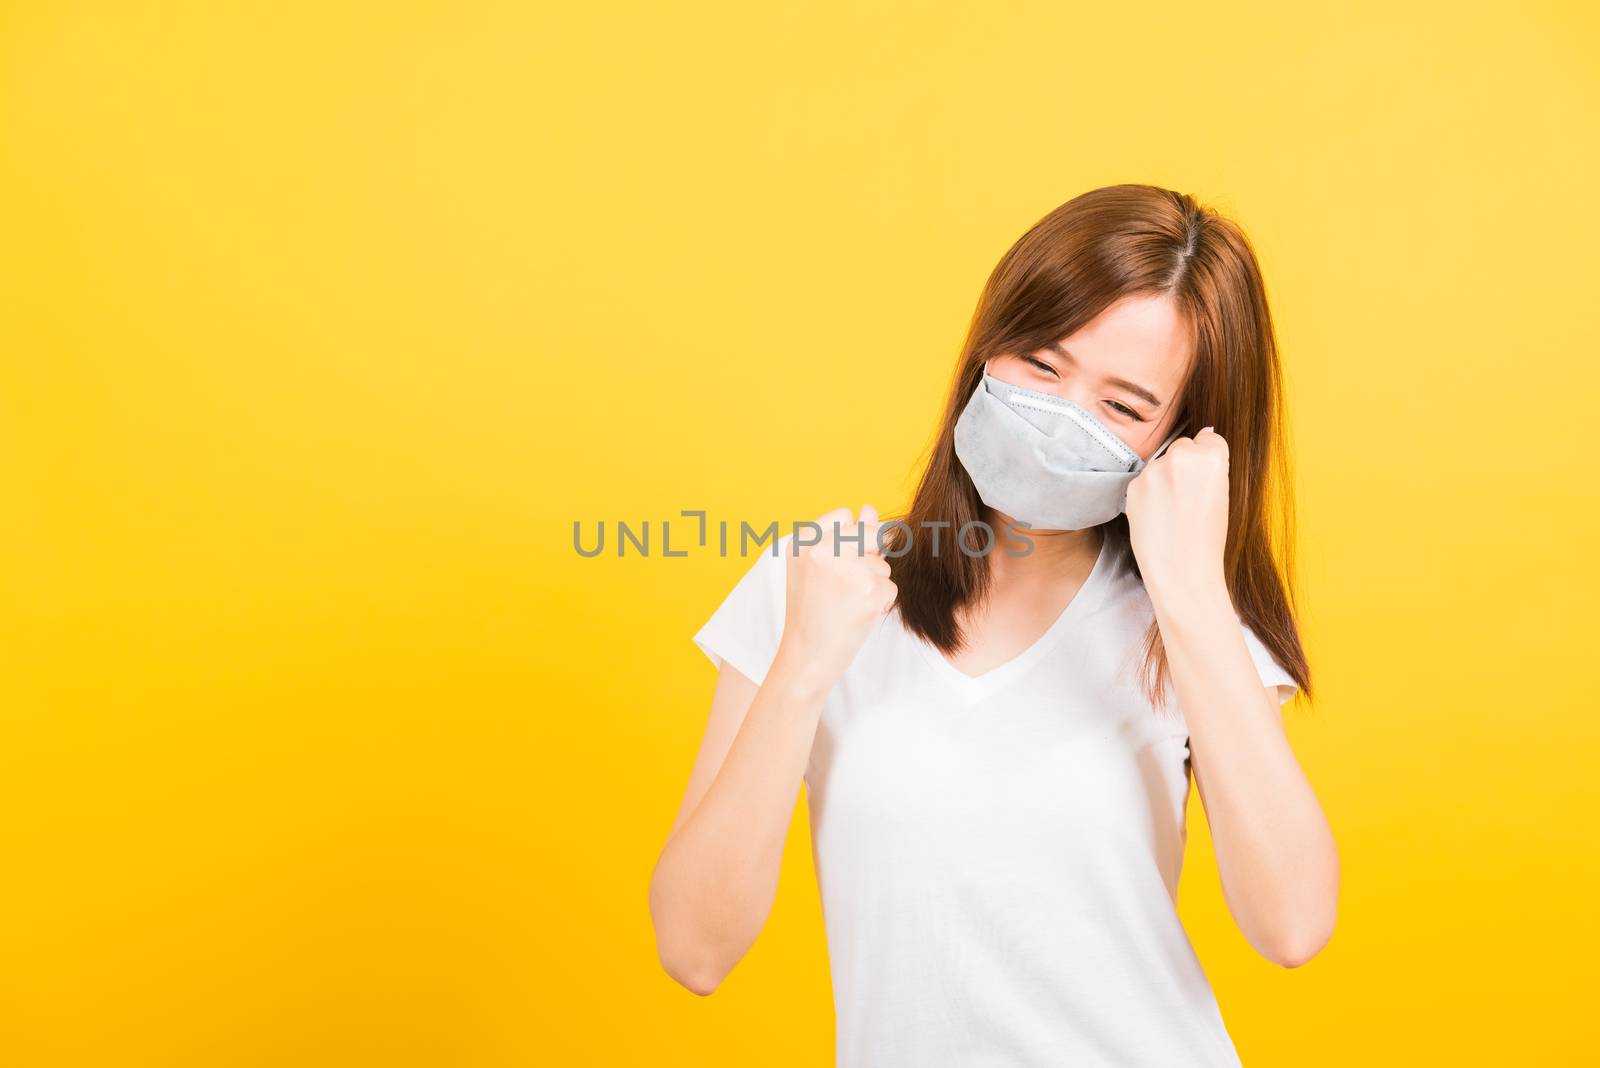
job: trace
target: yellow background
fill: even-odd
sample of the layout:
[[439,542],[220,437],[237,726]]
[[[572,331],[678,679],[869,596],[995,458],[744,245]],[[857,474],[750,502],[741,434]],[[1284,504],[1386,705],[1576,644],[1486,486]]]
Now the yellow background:
[[1007,245],[1058,203],[1103,183],[1144,180],[1195,193],[1242,222],[1261,253],[1287,366],[1301,515],[1305,632],[1322,700],[1288,707],[1293,739],[1342,845],[1345,893],[1335,941],[1306,968],[1286,972],[1253,955],[1225,912],[1197,798],[1180,904],[1242,1056],[1251,1065],[1571,1064],[1592,1055],[1600,734],[1594,697],[1597,122],[1600,40],[1592,5],[947,5],[52,4],[0,12],[0,481],[0,863],[0,1063],[10,1066],[830,1064],[833,1003],[801,794],[776,911],[752,952],[707,1000],[674,985],[656,963],[644,891],[699,741],[714,674],[689,639],[748,563],[734,558],[579,558],[572,521],[654,523],[692,507],[732,521],[809,518],[837,505],[902,506],[981,283]]

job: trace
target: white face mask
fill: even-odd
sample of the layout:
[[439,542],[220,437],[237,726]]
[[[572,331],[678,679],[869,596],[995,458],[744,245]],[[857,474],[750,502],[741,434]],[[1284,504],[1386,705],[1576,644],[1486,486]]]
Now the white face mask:
[[[1077,530],[1099,525],[1124,512],[1127,486],[1148,463],[1086,409],[1067,399],[1007,383],[989,374],[986,360],[982,379],[958,420],[954,432],[954,449],[985,504],[1036,529]],[[1156,449],[1152,461],[1180,434],[1175,432]]]

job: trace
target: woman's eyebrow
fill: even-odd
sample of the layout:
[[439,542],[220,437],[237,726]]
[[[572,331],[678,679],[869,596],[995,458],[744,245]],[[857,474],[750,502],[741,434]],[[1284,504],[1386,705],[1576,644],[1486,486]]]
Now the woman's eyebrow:
[[[1156,408],[1160,408],[1163,402],[1150,391],[1134,383],[1124,379],[1109,376],[1105,381],[1110,385],[1120,388],[1146,401]],[[1060,341],[1050,343],[1046,347],[1071,362],[1076,360]]]

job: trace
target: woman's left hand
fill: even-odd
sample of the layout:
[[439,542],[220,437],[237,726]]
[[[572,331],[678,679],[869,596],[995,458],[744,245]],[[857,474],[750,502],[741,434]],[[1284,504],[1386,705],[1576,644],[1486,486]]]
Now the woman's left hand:
[[1155,599],[1191,599],[1227,595],[1223,565],[1229,518],[1229,453],[1226,441],[1209,426],[1192,437],[1174,439],[1163,454],[1148,464],[1128,486],[1126,505],[1131,545],[1148,593]]

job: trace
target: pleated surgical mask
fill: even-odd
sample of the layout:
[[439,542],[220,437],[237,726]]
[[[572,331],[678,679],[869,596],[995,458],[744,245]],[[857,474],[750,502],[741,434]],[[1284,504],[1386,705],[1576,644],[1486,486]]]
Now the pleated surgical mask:
[[[1010,384],[990,375],[985,361],[983,377],[957,420],[954,432],[954,450],[985,504],[1036,529],[1079,530],[1105,523],[1125,511],[1127,486],[1149,464],[1090,412],[1067,398]],[[1180,434],[1175,432],[1159,446],[1150,459],[1158,457]]]

